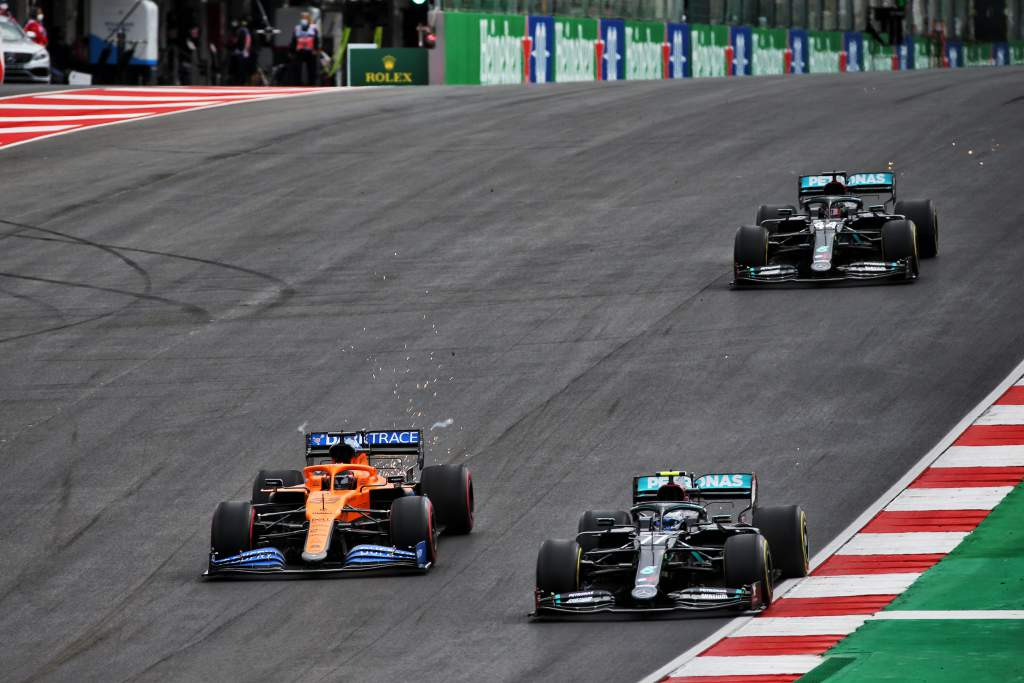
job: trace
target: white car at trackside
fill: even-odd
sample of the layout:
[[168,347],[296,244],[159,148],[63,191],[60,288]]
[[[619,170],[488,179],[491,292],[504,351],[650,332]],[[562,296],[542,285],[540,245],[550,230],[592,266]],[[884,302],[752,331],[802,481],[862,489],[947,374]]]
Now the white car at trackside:
[[33,42],[18,24],[6,18],[0,17],[0,54],[3,60],[3,75],[2,82],[11,83],[16,82],[49,84],[51,76],[49,52],[45,48]]

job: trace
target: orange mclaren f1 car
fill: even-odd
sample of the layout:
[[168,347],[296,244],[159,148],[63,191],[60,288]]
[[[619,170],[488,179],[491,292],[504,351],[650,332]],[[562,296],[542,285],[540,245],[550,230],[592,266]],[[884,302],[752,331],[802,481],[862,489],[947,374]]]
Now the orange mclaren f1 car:
[[[383,430],[358,432],[315,432],[306,434],[306,467],[302,470],[260,470],[253,485],[251,501],[223,502],[217,506],[212,522],[209,566],[204,577],[324,575],[381,570],[426,572],[436,560],[439,534],[467,534],[473,529],[474,499],[472,478],[466,465],[423,466],[422,434],[421,430]],[[413,455],[416,464],[406,466]]]

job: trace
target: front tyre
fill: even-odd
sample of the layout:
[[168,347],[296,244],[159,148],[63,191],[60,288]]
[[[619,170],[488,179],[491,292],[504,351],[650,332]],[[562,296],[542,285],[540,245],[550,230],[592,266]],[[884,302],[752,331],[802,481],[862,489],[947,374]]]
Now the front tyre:
[[422,469],[420,490],[433,504],[439,523],[443,525],[445,533],[454,535],[470,533],[474,525],[474,494],[472,478],[469,470],[464,464],[449,464],[426,467]]
[[404,496],[396,499],[392,504],[390,515],[390,535],[392,544],[395,548],[414,550],[421,541],[426,543],[428,562],[435,562],[437,554],[436,537],[434,530],[434,511],[430,499],[424,496]]
[[912,275],[916,276],[919,272],[919,264],[917,240],[915,234],[915,226],[910,220],[899,219],[888,221],[882,226],[881,239],[883,259],[889,261],[908,260]]
[[211,550],[221,559],[235,555],[253,548],[253,534],[254,512],[251,504],[246,501],[234,501],[232,502],[222,502],[216,507],[211,526]]
[[772,561],[768,542],[761,534],[745,533],[728,538],[724,546],[724,575],[726,588],[738,588],[760,582],[762,587],[763,605],[768,606],[772,601],[773,592]]
[[807,576],[809,568],[808,540],[806,514],[799,505],[754,508],[753,524],[768,541],[775,567],[780,570],[782,578],[797,578]]
[[768,264],[768,230],[761,226],[743,226],[738,229],[735,237],[734,250],[734,263],[737,268],[761,267]]
[[932,204],[931,200],[902,200],[896,202],[894,209],[895,213],[904,215],[908,219],[913,222],[916,228],[917,245],[920,258],[934,258],[938,252],[938,222],[937,213]]
[[542,543],[538,556],[536,568],[536,587],[543,596],[573,592],[579,590],[580,580],[580,568],[581,548],[574,540],[547,540]]

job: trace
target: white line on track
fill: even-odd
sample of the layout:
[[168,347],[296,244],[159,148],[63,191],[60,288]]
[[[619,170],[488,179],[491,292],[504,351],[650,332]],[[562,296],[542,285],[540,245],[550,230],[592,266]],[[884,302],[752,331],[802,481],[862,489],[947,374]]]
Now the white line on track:
[[[1013,488],[1009,486],[999,487],[940,488],[908,488],[885,507],[885,511],[926,511],[949,510],[992,510]],[[906,534],[908,536],[921,534]]]
[[54,116],[0,116],[0,122],[25,122],[29,121],[50,122],[75,122],[87,120],[91,120],[104,119],[102,120],[127,119],[134,118],[147,115],[144,113],[124,113],[120,114],[92,114],[76,115]]
[[[135,97],[124,95],[110,95],[67,93],[37,95],[40,99],[75,100],[81,100],[103,102],[182,102],[200,102],[204,101],[215,102],[221,102],[234,99],[261,99],[252,95],[240,94],[234,98],[222,95],[208,96],[193,94],[174,96]],[[273,97],[273,93],[266,96]]]
[[811,576],[803,580],[787,594],[787,598],[809,598],[840,597],[870,595],[889,595],[902,593],[919,577],[920,573],[900,573],[896,574],[881,574],[826,576]]
[[783,617],[762,617],[754,619],[731,635],[735,637],[772,636],[835,635],[846,635],[857,629],[865,622],[869,615],[845,615],[841,616]]
[[63,131],[75,127],[74,125],[51,125],[49,126],[30,126],[8,127],[0,127],[0,134],[34,133]]
[[[1024,385],[1024,361],[1022,361],[985,397],[977,404],[932,448],[923,456],[897,481],[811,559],[811,568],[817,568],[860,530],[942,454],[979,416],[1013,385]],[[656,683],[664,677],[677,671],[685,664],[698,659],[711,659],[706,657],[697,658],[698,654],[719,640],[732,634],[754,619],[754,615],[745,615],[732,620],[684,652],[642,679],[639,683]],[[776,588],[776,597],[782,597],[797,583],[789,579]],[[722,672],[713,672],[707,675],[717,675]]]
[[290,94],[301,94],[309,89],[281,87],[276,88],[248,87],[227,87],[223,88],[211,87],[201,87],[197,88],[164,86],[142,87],[110,87],[106,86],[102,89],[107,92],[158,92],[168,94],[183,93],[220,94],[257,95]]
[[[898,555],[948,553],[954,548],[967,536],[969,532],[911,532],[909,533],[859,533],[853,536],[848,543],[836,551],[835,555]],[[832,578],[843,579],[841,576]]]
[[774,656],[743,656],[729,657],[707,656],[693,659],[674,675],[680,676],[727,676],[789,674],[803,674],[816,667],[821,661],[821,657],[814,655],[778,655]]
[[[235,104],[238,100],[233,100],[226,102],[213,100],[209,101],[191,101],[171,103],[157,102],[149,104],[52,104],[48,102],[30,103],[15,103],[11,104],[0,102],[0,109],[38,110],[113,110],[136,109],[159,109],[183,107],[206,107],[218,104]],[[260,100],[240,100],[243,101],[261,101],[267,97]]]
[[1024,405],[993,405],[977,420],[976,424],[981,425],[1024,425]]
[[952,446],[931,466],[935,468],[970,467],[995,467],[1024,466],[1024,446],[1018,445],[1003,445],[999,446]]

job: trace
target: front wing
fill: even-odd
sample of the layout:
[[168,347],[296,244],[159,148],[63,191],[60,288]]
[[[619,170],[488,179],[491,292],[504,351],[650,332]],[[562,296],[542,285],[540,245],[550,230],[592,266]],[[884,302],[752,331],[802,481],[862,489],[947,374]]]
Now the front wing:
[[786,264],[771,265],[756,267],[739,266],[735,268],[734,280],[733,284],[738,286],[786,283],[832,283],[848,281],[889,280],[912,281],[918,276],[913,272],[909,258],[895,261],[867,261],[852,263],[842,266],[836,266],[826,273],[809,277],[801,274],[797,266]]
[[420,541],[414,551],[387,546],[371,545],[354,546],[346,555],[343,562],[318,565],[309,564],[289,565],[283,553],[275,548],[264,548],[247,551],[229,557],[219,558],[211,553],[208,569],[201,576],[208,578],[262,578],[312,576],[326,576],[373,573],[425,573],[432,565],[427,556],[426,541]]
[[537,592],[535,598],[535,612],[530,615],[534,617],[557,616],[581,616],[595,614],[629,614],[633,615],[667,613],[707,613],[744,611],[766,607],[760,582],[748,587],[731,589],[727,588],[690,588],[664,594],[662,600],[647,605],[637,604],[619,604],[612,592],[603,590],[582,591],[544,596]]

